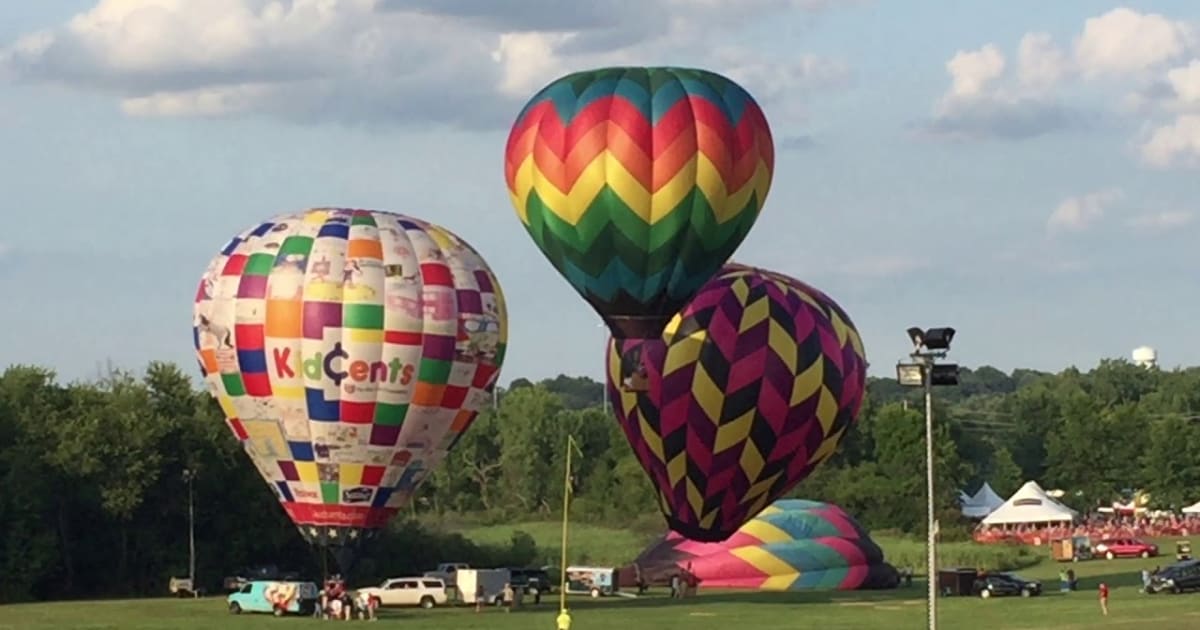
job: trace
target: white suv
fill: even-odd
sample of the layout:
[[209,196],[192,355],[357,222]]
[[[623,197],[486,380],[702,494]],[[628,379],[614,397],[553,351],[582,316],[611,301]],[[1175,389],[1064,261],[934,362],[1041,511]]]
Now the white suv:
[[360,596],[365,595],[369,602],[373,600],[376,606],[419,606],[426,609],[447,603],[446,585],[442,579],[425,577],[410,577],[386,579],[380,586],[357,589]]

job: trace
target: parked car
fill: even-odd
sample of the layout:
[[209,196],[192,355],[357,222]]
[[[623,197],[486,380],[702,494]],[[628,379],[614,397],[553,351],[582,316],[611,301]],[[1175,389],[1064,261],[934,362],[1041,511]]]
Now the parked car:
[[231,613],[240,614],[244,612],[261,613],[271,613],[277,616],[288,614],[307,615],[313,614],[317,603],[319,591],[317,585],[312,582],[282,581],[251,581],[235,592],[227,596],[228,608]]
[[1176,563],[1162,569],[1150,577],[1149,593],[1158,593],[1169,592],[1178,594],[1188,590],[1200,590],[1200,560],[1193,559]]
[[990,573],[976,580],[973,589],[976,594],[985,599],[993,597],[1012,596],[1030,597],[1042,594],[1042,584],[1035,580],[1028,580],[1011,573]]
[[523,589],[525,593],[530,595],[541,594],[553,594],[556,590],[555,581],[546,570],[538,568],[510,568],[511,580],[511,585],[515,588]]
[[1117,557],[1139,557],[1146,558],[1159,555],[1159,551],[1157,545],[1132,538],[1105,539],[1094,546],[1095,553],[1111,560]]
[[448,600],[446,583],[441,579],[428,577],[389,578],[376,587],[361,588],[357,590],[359,596],[365,595],[369,601],[373,601],[376,607],[397,606],[418,606],[427,609],[446,604]]

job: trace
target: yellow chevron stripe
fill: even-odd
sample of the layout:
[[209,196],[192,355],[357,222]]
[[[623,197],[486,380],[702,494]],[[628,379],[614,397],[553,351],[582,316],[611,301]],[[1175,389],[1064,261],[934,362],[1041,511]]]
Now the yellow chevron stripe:
[[[665,461],[665,457],[664,453],[662,440],[647,422],[644,417],[639,416],[639,429],[646,446],[659,461]],[[628,410],[633,407],[627,403],[623,407]],[[636,398],[636,395],[630,396]]]
[[767,319],[770,315],[770,299],[764,296],[751,303],[746,305],[742,312],[741,319],[738,330],[739,334],[744,333]]
[[[792,583],[799,574],[794,567],[760,547],[744,546],[731,550],[731,554],[749,564],[759,571],[769,576],[759,588],[761,589],[784,590]],[[786,578],[786,584],[782,583]]]
[[686,494],[689,504],[692,509],[693,513],[698,515],[702,513],[704,498],[698,489],[694,484],[690,478],[686,482]]
[[824,357],[820,357],[795,377],[789,405],[796,406],[809,398],[823,386]]
[[[761,504],[766,498],[766,493],[774,482],[782,475],[782,471],[759,481],[750,487],[746,493],[742,503],[744,503],[751,498],[755,498],[755,504]],[[760,505],[757,510],[752,510],[749,512],[757,514],[767,507]],[[747,476],[748,479],[756,479],[757,473],[753,476]]]
[[723,391],[715,384],[701,364],[696,364],[692,384],[692,392],[694,400],[704,412],[709,420],[715,424],[719,421],[724,399]]
[[[667,348],[663,366],[663,377],[671,374],[680,369],[694,364],[698,366],[700,353],[707,336],[706,330],[698,330],[684,337],[676,337],[668,324],[668,329],[664,331],[664,338],[672,340]],[[677,315],[672,321],[679,319]],[[674,328],[678,329],[677,323]]]
[[[741,527],[739,531],[754,537],[763,543],[771,543],[787,541],[793,539],[787,532],[772,524],[762,520],[757,517]],[[760,512],[759,516],[763,516]]]
[[[838,403],[828,388],[822,386],[816,410],[816,414],[821,423],[825,435],[829,435],[832,428],[838,412]],[[823,359],[819,361],[823,364]]]
[[529,196],[535,191],[543,203],[558,217],[572,226],[576,225],[598,193],[607,185],[647,224],[653,225],[667,217],[694,188],[699,188],[712,208],[716,222],[722,224],[738,216],[753,194],[757,193],[760,200],[764,198],[764,189],[769,188],[770,174],[765,163],[760,160],[754,175],[741,189],[729,192],[719,170],[705,154],[698,154],[681,167],[658,191],[650,193],[612,152],[605,150],[592,159],[583,169],[569,191],[562,191],[543,175],[531,155],[520,161],[514,175],[514,190],[510,190],[510,198],[523,223],[528,224],[526,208]]
[[796,341],[792,335],[788,334],[778,321],[772,320],[769,325],[768,345],[787,366],[790,373],[795,373],[797,368],[798,354]]
[[741,189],[730,193],[718,209],[719,213],[717,219],[718,223],[723,223],[737,216],[750,200],[751,195],[756,193],[760,210],[766,197],[766,192],[770,185],[771,174],[764,161],[759,160],[754,174]]
[[515,171],[513,188],[510,192],[510,198],[523,224],[528,225],[527,205],[530,194],[533,190],[536,170],[532,153],[523,158]]
[[768,506],[758,514],[755,518],[760,518],[772,514],[778,513],[784,511],[773,504]]
[[810,459],[814,466],[819,465],[823,463],[834,454],[845,432],[845,428],[841,428],[833,435],[826,437],[815,451],[810,455]]
[[751,514],[756,514],[761,512],[766,506],[769,497],[764,490],[763,494],[759,495],[751,505],[748,511]]
[[735,420],[721,424],[718,428],[713,447],[713,453],[717,454],[743,443],[748,437],[756,412],[752,409]]
[[669,484],[673,489],[686,475],[686,458],[685,454],[681,452],[675,456],[667,463],[666,468],[668,475],[668,480]]
[[[758,478],[765,464],[765,459],[755,446],[752,441],[746,441],[739,461],[740,466],[747,479],[753,480]],[[748,497],[753,493],[748,493]]]

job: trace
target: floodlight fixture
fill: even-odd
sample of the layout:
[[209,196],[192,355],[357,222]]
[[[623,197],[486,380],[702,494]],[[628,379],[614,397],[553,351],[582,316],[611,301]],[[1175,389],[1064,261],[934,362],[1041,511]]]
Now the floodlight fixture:
[[935,364],[930,367],[930,376],[931,386],[957,386],[959,383],[959,366],[956,364]]
[[910,327],[906,331],[912,342],[915,349],[920,349],[924,344],[924,330],[917,327]]
[[926,330],[924,337],[924,346],[930,350],[949,350],[953,338],[955,334],[955,329],[951,327],[940,327]]
[[898,363],[896,367],[897,375],[897,379],[900,385],[908,387],[921,387],[924,383],[924,366],[920,364],[910,363]]

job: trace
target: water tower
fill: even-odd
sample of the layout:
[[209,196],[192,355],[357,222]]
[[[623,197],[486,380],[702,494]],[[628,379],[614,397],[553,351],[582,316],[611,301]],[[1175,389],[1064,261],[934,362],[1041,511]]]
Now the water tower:
[[1154,348],[1147,346],[1142,346],[1132,350],[1132,360],[1135,364],[1145,368],[1155,367],[1157,363],[1157,352]]

